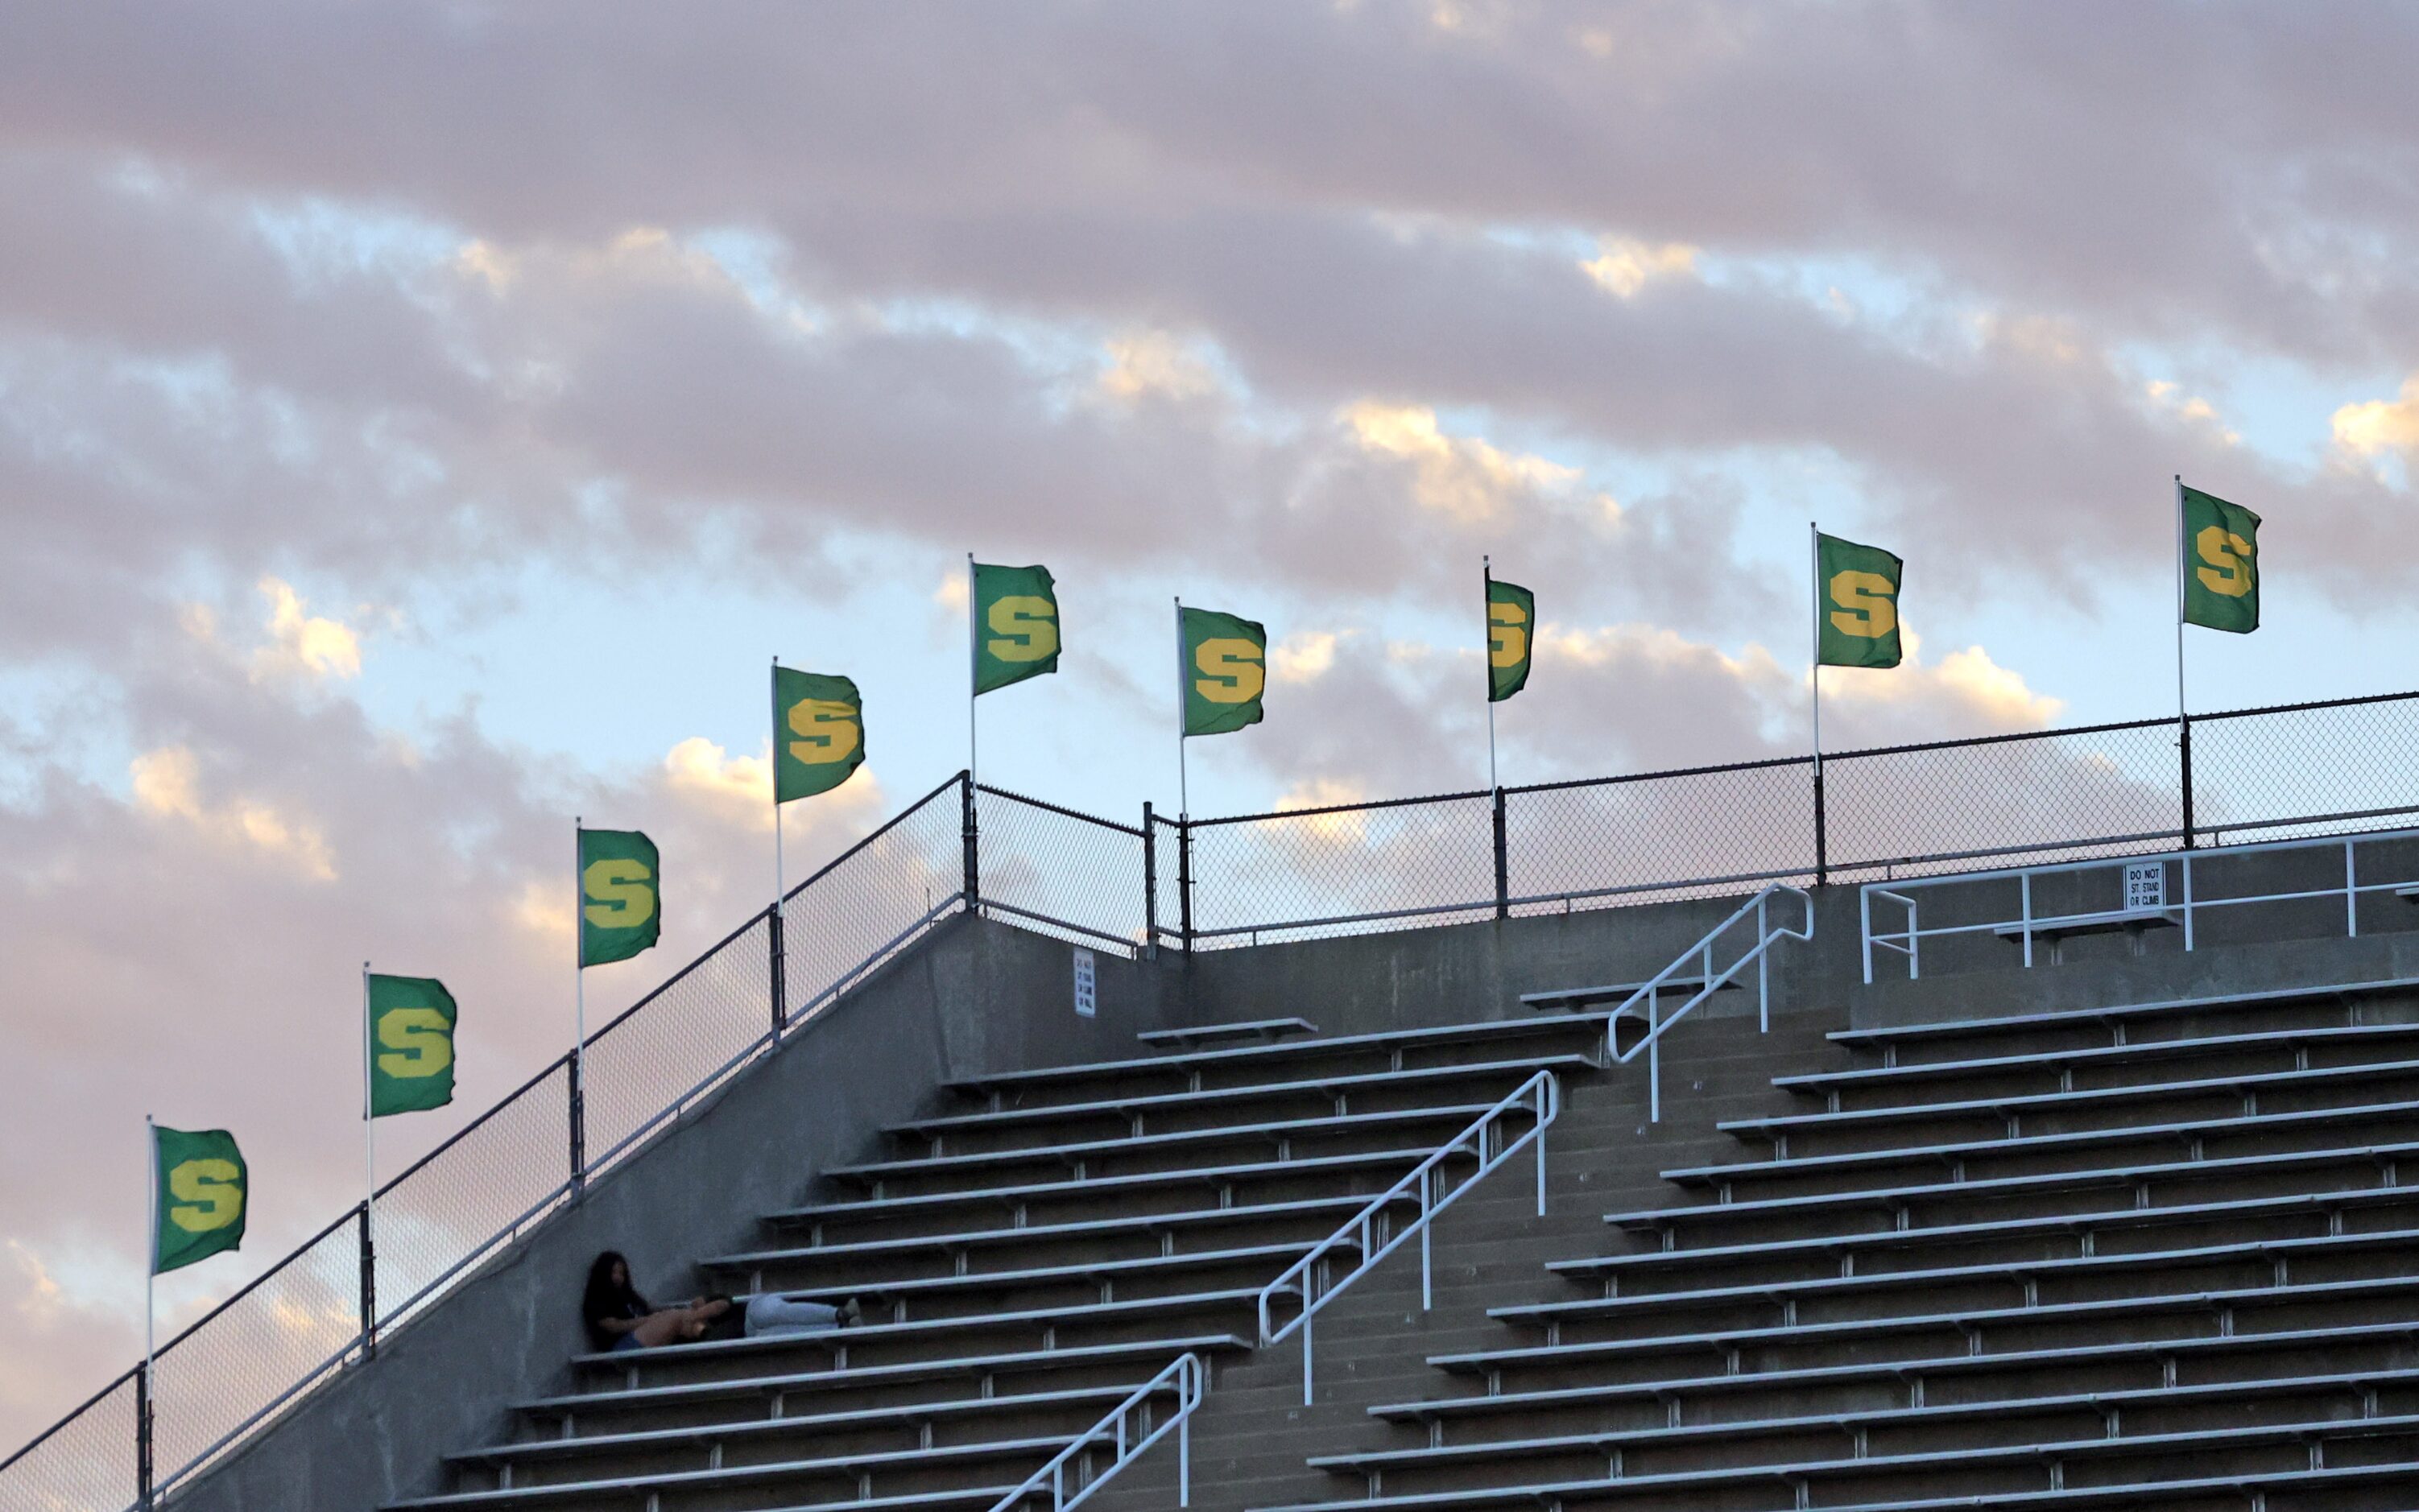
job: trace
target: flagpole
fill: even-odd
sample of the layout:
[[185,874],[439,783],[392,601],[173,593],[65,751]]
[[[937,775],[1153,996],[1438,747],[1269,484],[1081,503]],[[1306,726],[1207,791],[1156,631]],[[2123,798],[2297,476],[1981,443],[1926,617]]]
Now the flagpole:
[[[773,733],[775,748],[772,753],[771,771],[773,778],[773,807],[776,823],[776,887],[775,914],[785,933],[786,924],[786,897],[781,806],[778,794],[779,751],[780,733],[777,725]],[[772,657],[773,674],[778,684],[778,659],[777,655]],[[778,711],[778,685],[775,689],[776,706]]]
[[1482,605],[1483,612],[1482,666],[1487,674],[1487,702],[1490,791],[1500,790],[1497,768],[1495,717],[1492,680],[1491,557],[1482,554],[1483,592]]
[[965,802],[975,802],[975,681],[982,668],[982,628],[975,620],[975,554],[968,550],[965,556]]
[[[362,1054],[365,1195],[362,1234],[362,1263],[365,1299],[374,1289],[375,1116],[372,1073],[372,1046],[370,999],[370,962],[362,964]],[[362,1319],[363,1358],[368,1359],[374,1350],[374,1319],[365,1313]]]
[[[575,816],[574,910],[571,929],[575,962],[575,1034],[571,1085],[575,1095],[584,1103],[584,964],[583,936],[584,884],[580,873],[582,816]],[[573,1110],[575,1133],[579,1135],[581,1148],[572,1176],[575,1187],[584,1180],[584,1107],[577,1106]]]
[[[148,1244],[145,1259],[146,1282],[145,1348],[142,1402],[146,1418],[153,1415],[156,1398],[155,1343],[156,1285],[159,1228],[159,1200],[156,1130],[152,1115],[146,1113],[146,1191],[150,1196],[146,1225]],[[145,1471],[149,1467],[150,1422],[140,1425],[145,1446]],[[143,1487],[145,1508],[150,1505],[147,1473]]]
[[1821,597],[1819,553],[1819,526],[1810,520],[1810,580],[1811,611],[1810,657],[1812,682],[1812,723],[1815,778],[1819,786],[1822,776],[1822,751],[1820,708],[1820,650]]
[[2188,590],[2186,577],[2186,527],[2183,490],[2180,473],[2174,476],[2176,515],[2176,654],[2181,792],[2182,843],[2185,849],[2194,848],[2194,816],[2190,730],[2185,690],[2185,613]]
[[1189,819],[1189,779],[1187,771],[1185,738],[1185,693],[1189,671],[1185,658],[1181,599],[1179,595],[1175,599],[1176,627],[1176,646],[1179,670],[1179,820]]
[[1810,653],[1813,745],[1812,770],[1815,811],[1816,879],[1818,885],[1827,881],[1826,825],[1821,727],[1821,695],[1820,690],[1822,597],[1819,524],[1810,520]]

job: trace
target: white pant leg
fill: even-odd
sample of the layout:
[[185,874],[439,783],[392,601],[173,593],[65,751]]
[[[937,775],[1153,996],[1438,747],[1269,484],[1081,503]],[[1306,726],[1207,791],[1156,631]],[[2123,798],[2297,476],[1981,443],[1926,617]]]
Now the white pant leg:
[[838,1328],[840,1316],[837,1307],[813,1302],[793,1300],[771,1294],[760,1294],[748,1302],[745,1315],[745,1334],[750,1337],[772,1334],[828,1332]]

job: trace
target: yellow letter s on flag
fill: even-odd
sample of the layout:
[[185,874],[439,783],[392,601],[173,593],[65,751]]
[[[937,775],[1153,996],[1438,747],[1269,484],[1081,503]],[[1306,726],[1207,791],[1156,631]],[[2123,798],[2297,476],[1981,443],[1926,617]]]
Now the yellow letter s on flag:
[[1830,616],[1831,625],[1841,633],[1865,639],[1878,639],[1889,635],[1897,626],[1893,584],[1880,574],[1861,571],[1843,571],[1834,576],[1829,584],[1831,600],[1837,607]]
[[609,858],[592,863],[583,873],[582,886],[589,902],[583,912],[589,923],[599,928],[637,928],[653,916],[655,908],[655,892],[650,873],[643,862],[628,858]]
[[2250,542],[2241,535],[2213,525],[2198,531],[2194,544],[2203,565],[2196,569],[2197,579],[2207,590],[2228,597],[2241,597],[2248,594],[2252,585],[2246,561],[2254,550]]
[[190,1233],[206,1233],[227,1227],[240,1218],[243,1201],[239,1169],[232,1161],[204,1157],[180,1163],[170,1171],[167,1185],[178,1203],[168,1208],[167,1216],[178,1228]]
[[837,700],[807,698],[791,706],[786,718],[792,733],[803,738],[789,743],[789,753],[795,761],[811,765],[828,764],[843,761],[857,748],[861,737],[855,711],[848,704]]
[[434,1009],[405,1007],[389,1010],[377,1019],[377,1041],[389,1051],[377,1057],[378,1069],[388,1076],[403,1079],[418,1079],[439,1075],[454,1063],[449,1024],[443,1014]]
[[1490,664],[1496,668],[1517,667],[1528,655],[1528,632],[1525,616],[1519,605],[1498,601],[1487,604],[1490,625]]
[[1260,696],[1266,684],[1260,648],[1249,640],[1239,638],[1214,638],[1202,640],[1195,649],[1195,666],[1205,676],[1194,683],[1195,689],[1204,700],[1222,704],[1243,704]]
[[1009,663],[1026,663],[1049,659],[1060,647],[1054,605],[1049,599],[1034,595],[1008,595],[990,605],[986,617],[991,630],[998,639],[990,640],[986,647],[991,656]]

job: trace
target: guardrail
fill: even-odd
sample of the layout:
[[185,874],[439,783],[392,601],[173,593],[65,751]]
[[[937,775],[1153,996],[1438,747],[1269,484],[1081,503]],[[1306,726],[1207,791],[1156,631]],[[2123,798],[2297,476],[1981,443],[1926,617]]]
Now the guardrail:
[[[1432,1301],[1431,1223],[1461,1195],[1528,1145],[1536,1147],[1536,1209],[1542,1217],[1546,1202],[1544,1133],[1560,1112],[1560,1083],[1551,1072],[1540,1071],[1429,1156],[1261,1290],[1257,1298],[1259,1342],[1263,1348],[1280,1341],[1299,1328],[1302,1334],[1304,1402],[1309,1406],[1313,1396],[1315,1315],[1415,1233],[1421,1238],[1423,1311]],[[1447,1190],[1442,1183],[1452,1156],[1474,1154],[1478,1165],[1461,1180]],[[1302,1309],[1283,1326],[1272,1326],[1272,1304],[1276,1298],[1299,1294],[1302,1300]],[[1498,1122],[1521,1110],[1533,1116],[1524,1132],[1507,1140],[1497,1134]],[[1385,1221],[1394,1207],[1409,1198],[1417,1202],[1417,1216],[1398,1230]],[[1339,1280],[1332,1275],[1329,1264],[1337,1252],[1349,1245],[1362,1257]]]
[[[2340,898],[2347,938],[2360,934],[2359,900],[2365,895],[2393,895],[2419,901],[2419,874],[2361,881],[2360,852],[2419,841],[2419,829],[2400,829],[2310,840],[2270,841],[2121,858],[2029,866],[1861,886],[1859,900],[1863,980],[1872,982],[1875,950],[1905,956],[1911,980],[1920,980],[1923,940],[1988,933],[2020,946],[2023,966],[2034,965],[2036,938],[2049,938],[2054,953],[2069,935],[2179,927],[2184,950],[2195,949],[2202,916],[2213,910]],[[2277,890],[2205,895],[2203,880],[2212,869],[2227,872],[2257,856],[2311,856],[2331,866],[2335,854],[2341,856],[2340,881]],[[1985,888],[2014,883],[2015,912],[1924,928],[1918,893],[1951,888]],[[2037,906],[2036,883],[2046,878],[2097,873],[2123,875],[2123,890],[2113,895],[2114,906],[2043,913]],[[1874,927],[1875,901],[1903,909],[1904,925],[1897,931]],[[2177,873],[2179,897],[2170,903],[2166,880],[2170,867]]]
[[[1089,1428],[1076,1437],[1022,1484],[994,1504],[990,1512],[1013,1512],[1037,1491],[1048,1489],[1052,1512],[1071,1512],[1172,1429],[1179,1434],[1179,1507],[1189,1507],[1189,1418],[1204,1399],[1208,1387],[1207,1367],[1198,1356],[1188,1351],[1165,1367]],[[1113,1443],[1116,1456],[1109,1465],[1086,1480],[1070,1498],[1067,1491],[1066,1472],[1092,1444]],[[1177,1399],[1174,1412],[1154,1426],[1148,1421],[1148,1405],[1173,1383]],[[1129,1420],[1140,1409],[1146,1417],[1139,1432],[1129,1433]]]
[[[1659,1121],[1659,1041],[1666,1032],[1751,964],[1757,966],[1759,1032],[1769,1032],[1769,950],[1783,938],[1810,942],[1815,928],[1811,895],[1798,887],[1779,884],[1767,886],[1617,1005],[1606,1022],[1607,1057],[1615,1064],[1629,1064],[1641,1050],[1649,1057],[1650,1121]],[[1756,941],[1729,965],[1717,972],[1713,964],[1715,950],[1722,936],[1750,915],[1754,916]],[[1668,1014],[1659,1011],[1659,990],[1685,967],[1698,967],[1699,989]],[[1769,903],[1778,894],[1793,895],[1804,907],[1804,924],[1800,929],[1774,928],[1769,921]],[[1625,1017],[1633,1017],[1640,999],[1645,999],[1648,1032],[1626,1052],[1618,1049],[1618,1026]]]

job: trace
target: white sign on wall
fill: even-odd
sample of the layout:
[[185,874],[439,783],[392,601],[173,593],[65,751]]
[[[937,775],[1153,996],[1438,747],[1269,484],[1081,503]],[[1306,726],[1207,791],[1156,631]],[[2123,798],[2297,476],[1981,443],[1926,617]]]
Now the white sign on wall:
[[2165,867],[2163,861],[2129,862],[2125,870],[2124,907],[2128,911],[2158,910],[2165,907]]
[[1097,1006],[1096,990],[1096,960],[1093,952],[1086,948],[1077,947],[1072,949],[1074,1011],[1077,1015],[1087,1018],[1096,1016]]

